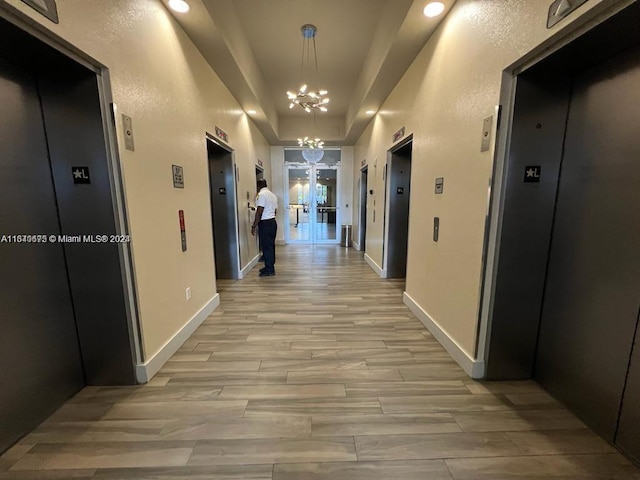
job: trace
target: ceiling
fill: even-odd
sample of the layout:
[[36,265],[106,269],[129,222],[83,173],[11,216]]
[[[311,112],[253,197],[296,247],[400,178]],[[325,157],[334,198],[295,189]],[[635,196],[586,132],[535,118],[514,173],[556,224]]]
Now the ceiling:
[[[329,145],[353,145],[373,116],[365,114],[367,110],[377,111],[456,0],[441,0],[446,6],[444,13],[435,18],[427,18],[421,13],[428,0],[187,0],[191,8],[187,14],[171,12],[246,112],[255,110],[251,117],[271,145],[295,145],[298,137],[320,137]],[[286,92],[298,90],[302,83],[328,90],[331,100],[326,113],[307,114],[300,106],[290,110]],[[317,27],[316,43],[318,64],[317,80],[314,66],[301,72],[303,39],[299,28],[309,22]]]

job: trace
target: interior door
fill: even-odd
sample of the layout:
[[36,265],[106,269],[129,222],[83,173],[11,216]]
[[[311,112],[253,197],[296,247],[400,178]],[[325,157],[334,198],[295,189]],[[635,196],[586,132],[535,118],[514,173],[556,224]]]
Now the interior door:
[[312,240],[311,231],[311,220],[314,213],[311,209],[311,198],[310,183],[311,173],[309,168],[302,165],[294,165],[287,167],[289,192],[288,193],[288,224],[287,228],[288,236],[287,241],[294,243],[308,243]]
[[216,277],[222,279],[239,279],[239,268],[240,264],[239,253],[239,240],[237,219],[236,194],[236,176],[232,153],[211,140],[207,138],[207,145],[209,168],[211,209],[215,259]]
[[[542,385],[581,416],[595,431],[612,441],[615,435],[638,315],[640,288],[640,147],[637,136],[640,129],[640,51],[636,49],[605,62],[578,75],[575,81],[567,125],[564,151],[539,339],[535,375]],[[635,412],[621,418],[635,418],[637,433],[640,401],[628,404]],[[619,429],[626,430],[622,421]]]
[[360,215],[359,238],[360,250],[366,253],[366,239],[367,217],[368,184],[368,167],[361,170],[360,193]]
[[411,164],[412,143],[410,142],[398,150],[392,153],[388,169],[388,186],[387,197],[388,201],[387,272],[387,278],[406,278],[408,239],[410,196]]
[[4,180],[0,195],[0,329],[0,453],[45,419],[84,385],[84,375],[62,243],[48,241],[50,236],[57,237],[61,232],[43,122],[42,111],[35,79],[27,72],[0,60],[0,171]]

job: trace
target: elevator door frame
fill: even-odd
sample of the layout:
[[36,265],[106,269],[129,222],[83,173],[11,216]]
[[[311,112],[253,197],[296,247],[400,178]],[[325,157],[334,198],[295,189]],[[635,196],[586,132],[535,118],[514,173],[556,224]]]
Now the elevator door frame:
[[[392,179],[391,170],[393,167],[393,159],[399,151],[410,145],[412,152],[409,162],[411,166],[413,153],[413,133],[387,151],[387,161],[383,169],[383,180],[385,185],[384,204],[384,225],[383,229],[384,233],[383,252],[383,263],[382,278],[406,278],[406,263],[405,266],[405,277],[390,277],[394,274],[389,271],[390,234],[391,196],[394,193],[390,191]],[[410,187],[409,189],[409,203],[407,213],[407,230],[405,233],[407,241],[406,250],[406,258],[408,263],[408,247],[410,207]],[[411,176],[408,183],[411,184]]]
[[[537,360],[544,342],[543,321],[551,251],[560,183],[561,166],[565,156],[565,144],[576,75],[585,70],[640,46],[640,35],[635,27],[640,17],[640,3],[629,3],[625,8],[609,9],[588,27],[556,45],[553,52],[539,52],[536,60],[526,59],[504,73],[502,91],[504,131],[500,133],[492,186],[490,231],[486,232],[489,246],[476,355],[483,360],[484,376],[492,380],[516,380],[532,378],[540,365]],[[628,397],[623,378],[629,379],[630,370],[623,371],[626,358],[617,358],[617,382],[608,381],[600,393],[609,398],[608,415],[601,415],[598,406],[584,401],[584,392],[577,389],[565,391],[546,383],[552,393],[564,401],[593,429],[621,448],[625,447],[617,437],[621,430],[624,403],[638,398],[637,390]],[[570,373],[569,380],[583,375],[598,375],[588,367],[598,358],[590,347],[590,357]],[[528,166],[542,166],[539,183],[525,183]],[[637,444],[626,444],[628,453],[637,455]],[[637,410],[629,409],[629,419],[638,418]],[[618,319],[629,327],[631,317]],[[629,366],[634,360],[633,353],[629,352]]]
[[[40,43],[54,49],[95,74],[98,92],[105,151],[109,178],[110,193],[113,209],[116,234],[128,236],[130,232],[126,208],[126,200],[117,143],[116,122],[120,115],[117,105],[113,101],[109,69],[91,56],[71,45],[65,40],[48,30],[42,25],[32,20],[25,14],[16,8],[4,2],[0,2],[0,17],[31,36]],[[127,327],[129,334],[129,346],[135,363],[132,367],[136,381],[142,383],[147,381],[144,369],[136,368],[145,362],[146,354],[142,340],[142,334],[139,319],[137,295],[132,254],[130,243],[120,242],[118,246],[118,254],[120,261]]]
[[[218,254],[214,262],[216,266],[215,277],[218,279],[242,279],[240,244],[239,217],[239,207],[237,194],[238,190],[238,171],[235,160],[235,154],[232,148],[215,139],[215,136],[207,132],[206,135],[207,153],[207,157],[209,177],[209,186],[211,203],[212,235],[214,254]],[[231,231],[229,232],[233,237],[231,240],[232,259],[228,269],[222,273],[217,271],[220,264],[218,260],[221,250],[219,245],[216,253],[215,244],[215,219],[213,202],[214,200],[214,188],[211,182],[211,159],[209,155],[209,144],[221,151],[225,151],[229,158],[224,161],[230,161],[232,182],[225,184],[227,188],[231,186],[233,190],[230,194],[228,191],[225,195],[232,198],[227,201],[227,205],[232,205],[233,212],[231,214],[232,225],[227,225]]]
[[[559,65],[568,60],[568,53],[573,49],[578,48],[584,38],[602,26],[609,25],[616,15],[630,6],[635,11],[639,6],[632,0],[624,0],[614,4],[599,4],[551,36],[539,46],[503,70],[500,94],[500,102],[497,107],[496,134],[492,153],[494,160],[490,182],[488,211],[484,242],[481,275],[481,295],[474,357],[480,365],[473,378],[487,378],[487,369],[492,338],[493,320],[496,304],[496,287],[501,256],[502,240],[509,175],[512,174],[510,162],[513,134],[516,93],[520,75],[546,60],[555,61]],[[635,38],[635,31],[615,31],[625,38]],[[531,378],[522,376],[512,378]],[[492,377],[497,380],[502,378]]]

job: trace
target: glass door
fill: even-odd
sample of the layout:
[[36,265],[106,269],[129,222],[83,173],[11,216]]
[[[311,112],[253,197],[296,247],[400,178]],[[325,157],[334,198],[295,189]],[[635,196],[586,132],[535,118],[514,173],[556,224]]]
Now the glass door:
[[286,228],[287,242],[294,243],[334,243],[338,241],[337,225],[339,221],[338,209],[339,185],[339,167],[332,165],[313,165],[297,164],[287,166],[288,178],[288,224]]
[[313,166],[314,173],[315,185],[315,210],[316,212],[314,230],[314,238],[316,243],[328,242],[329,243],[338,241],[337,231],[338,209],[338,167],[334,166],[318,165]]
[[310,193],[310,172],[308,166],[300,165],[290,165],[287,170],[288,172],[288,223],[287,227],[288,235],[287,241],[294,243],[309,243],[312,238],[311,233],[311,212],[310,208],[311,204]]

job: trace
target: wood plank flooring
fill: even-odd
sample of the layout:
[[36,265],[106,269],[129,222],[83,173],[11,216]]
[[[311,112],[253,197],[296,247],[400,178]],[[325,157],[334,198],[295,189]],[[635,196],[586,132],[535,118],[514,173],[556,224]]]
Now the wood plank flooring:
[[331,246],[285,246],[277,249],[276,277],[258,278],[256,269],[243,281],[219,281],[221,304],[148,385],[133,387],[87,387],[0,459],[0,479],[202,480],[221,479],[287,480],[418,479],[425,480],[590,479],[640,480],[640,471],[531,381],[488,383],[472,382],[402,303],[403,281],[379,279],[355,250]]

